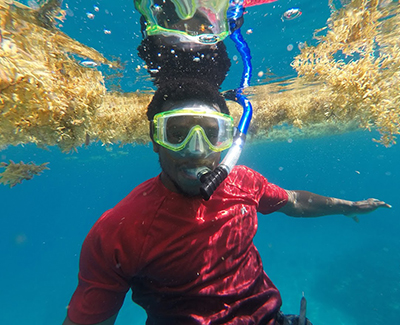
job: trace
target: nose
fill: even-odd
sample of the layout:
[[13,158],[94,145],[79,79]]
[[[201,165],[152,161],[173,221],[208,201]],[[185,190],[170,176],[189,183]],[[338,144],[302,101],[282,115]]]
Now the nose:
[[189,142],[189,150],[193,152],[194,153],[199,153],[204,152],[205,148],[203,136],[199,130],[196,130]]
[[193,156],[194,155],[203,155],[206,153],[207,147],[204,139],[202,133],[198,130],[196,130],[189,142],[187,146],[187,148]]

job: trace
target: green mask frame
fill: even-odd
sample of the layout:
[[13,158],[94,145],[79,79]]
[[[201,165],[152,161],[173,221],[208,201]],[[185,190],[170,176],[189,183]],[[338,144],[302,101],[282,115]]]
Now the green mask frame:
[[166,37],[178,37],[180,42],[187,43],[210,44],[214,44],[226,38],[229,34],[229,27],[227,19],[227,12],[229,5],[229,0],[134,0],[135,6],[139,12],[143,15],[146,21],[145,33],[147,36],[158,35],[162,35]]

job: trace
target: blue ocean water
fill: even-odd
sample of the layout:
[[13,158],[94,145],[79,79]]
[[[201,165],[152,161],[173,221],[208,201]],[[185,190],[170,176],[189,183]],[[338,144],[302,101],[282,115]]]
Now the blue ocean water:
[[[325,325],[397,324],[400,313],[400,249],[398,209],[398,196],[400,149],[399,145],[387,148],[372,141],[379,134],[359,131],[341,135],[288,142],[268,142],[247,145],[239,162],[265,175],[270,181],[286,189],[304,189],[324,195],[356,200],[372,197],[381,199],[393,205],[392,209],[382,209],[361,217],[359,224],[343,216],[334,216],[310,219],[294,219],[278,213],[265,216],[259,214],[259,229],[255,242],[261,253],[266,272],[282,293],[284,313],[297,313],[303,291],[308,301],[308,316],[313,323]],[[78,260],[81,243],[92,225],[105,210],[111,208],[137,185],[160,172],[157,157],[150,146],[114,146],[107,148],[96,143],[86,148],[79,148],[77,153],[64,154],[58,148],[40,149],[32,145],[13,147],[0,151],[1,160],[49,162],[50,170],[13,188],[0,187],[0,244],[3,260],[1,269],[0,324],[61,324],[65,316],[67,305],[77,283]],[[312,42],[312,31],[325,25],[330,13],[327,1],[279,1],[275,3],[252,8],[246,16],[244,30],[253,29],[246,37],[252,50],[255,73],[268,69],[277,76],[293,75],[289,64],[298,51],[298,42]],[[115,56],[126,62],[126,73],[120,84],[125,92],[148,88],[152,85],[144,76],[138,79],[136,69],[141,63],[136,54],[136,48],[141,38],[137,22],[139,17],[130,1],[120,2],[107,0],[99,2],[83,0],[68,2],[69,14],[62,30],[79,41],[95,48],[109,58]],[[133,304],[128,296],[116,323],[120,325],[145,323],[145,313]],[[240,80],[241,68],[235,61],[223,89],[234,88]],[[291,21],[281,21],[282,13],[291,8],[301,8],[303,15]],[[237,53],[228,40],[230,57]],[[87,12],[95,14],[94,19],[88,19]],[[109,30],[112,34],[105,34],[103,29]],[[287,51],[291,43],[294,50]]]

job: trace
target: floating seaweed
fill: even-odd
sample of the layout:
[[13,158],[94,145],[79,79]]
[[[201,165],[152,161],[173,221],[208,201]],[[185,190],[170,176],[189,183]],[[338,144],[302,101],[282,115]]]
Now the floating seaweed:
[[48,163],[44,163],[40,165],[37,165],[32,162],[26,164],[21,161],[20,163],[14,163],[11,159],[8,163],[4,162],[0,162],[0,168],[5,168],[4,172],[0,173],[0,183],[13,187],[18,184],[22,183],[23,180],[28,180],[32,179],[36,175],[42,174],[43,170],[49,169],[47,166]]
[[88,68],[80,65],[73,55],[114,68],[121,67],[118,63],[109,61],[96,51],[70,38],[59,30],[51,23],[51,17],[57,13],[57,1],[48,2],[38,9],[32,9],[14,2],[10,4],[3,0],[0,1],[0,147],[7,145],[16,145],[26,143],[34,143],[40,146],[48,146],[57,145],[65,151],[69,151],[85,141],[86,134],[91,134],[91,122],[97,108],[101,106],[106,90],[102,73],[95,69]]
[[[317,46],[307,46],[302,49],[301,54],[297,56],[292,64],[299,74],[299,81],[319,83],[328,112],[334,114],[339,121],[360,120],[359,128],[368,129],[376,128],[381,134],[381,138],[377,141],[387,146],[394,144],[396,137],[400,132],[400,50],[400,6],[398,2],[386,3],[382,6],[382,1],[374,0],[354,0],[340,10],[333,12],[328,22],[327,27],[315,32],[315,37],[319,42]],[[307,123],[308,119],[300,115],[300,120]],[[323,31],[324,35],[318,36]]]
[[[333,10],[326,28],[315,31],[315,38],[319,41],[316,46],[305,45],[292,64],[299,75],[289,81],[248,88],[254,110],[254,118],[249,130],[249,138],[255,141],[264,141],[303,137],[315,137],[361,129],[377,129],[381,134],[379,142],[387,146],[395,143],[396,137],[400,132],[400,6],[399,2],[382,3],[376,0],[345,0],[340,10]],[[95,67],[85,67],[72,55],[77,55],[97,64],[105,64],[111,67],[119,67],[118,63],[108,61],[100,53],[77,42],[58,30],[49,19],[58,13],[57,1],[35,10],[0,0],[0,148],[9,145],[33,143],[41,147],[56,145],[67,152],[96,141],[108,144],[149,143],[146,109],[152,94],[111,92],[105,88],[103,74]],[[241,116],[241,107],[235,103],[229,103],[230,110],[236,120]]]

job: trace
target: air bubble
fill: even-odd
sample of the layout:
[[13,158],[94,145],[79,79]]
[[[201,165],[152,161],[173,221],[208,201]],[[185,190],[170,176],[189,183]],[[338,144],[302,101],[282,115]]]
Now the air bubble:
[[297,18],[301,16],[302,15],[302,11],[298,8],[290,8],[292,9],[288,9],[282,16],[282,20],[292,20]]

